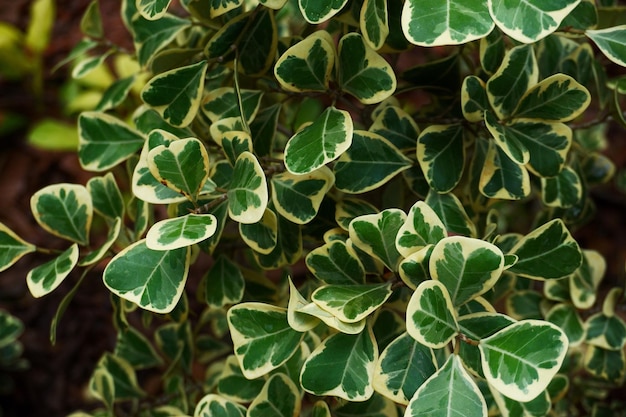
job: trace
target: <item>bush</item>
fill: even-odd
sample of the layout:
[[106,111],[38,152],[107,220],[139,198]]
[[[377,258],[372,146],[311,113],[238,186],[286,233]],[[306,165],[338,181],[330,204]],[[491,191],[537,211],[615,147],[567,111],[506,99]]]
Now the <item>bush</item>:
[[[602,153],[610,115],[625,125],[621,104],[626,84],[610,73],[608,60],[626,67],[626,26],[614,26],[626,10],[603,1],[560,0],[552,3],[520,1],[346,0],[303,1],[185,0],[175,7],[168,1],[126,0],[120,13],[135,43],[134,71],[110,85],[95,108],[78,116],[78,157],[84,170],[96,173],[86,184],[53,184],[33,194],[32,214],[42,228],[67,242],[66,249],[25,277],[32,295],[39,298],[55,290],[72,271],[104,265],[103,282],[110,292],[118,338],[114,352],[105,353],[94,370],[88,389],[103,405],[90,415],[298,416],[561,415],[623,413],[624,400],[606,394],[624,382],[626,325],[615,310],[623,291],[611,287],[604,299],[597,294],[606,266],[601,253],[580,248],[569,231],[594,215],[590,188],[610,180],[616,168]],[[75,78],[83,77],[109,59],[129,59],[129,53],[106,40],[95,0],[80,24],[85,37],[69,57]],[[30,252],[51,252],[27,242],[3,225],[0,229],[0,271]],[[157,371],[161,384],[157,393],[142,386],[145,370]],[[51,334],[79,286],[82,278],[60,305]],[[209,264],[202,277],[190,272],[191,265]]]

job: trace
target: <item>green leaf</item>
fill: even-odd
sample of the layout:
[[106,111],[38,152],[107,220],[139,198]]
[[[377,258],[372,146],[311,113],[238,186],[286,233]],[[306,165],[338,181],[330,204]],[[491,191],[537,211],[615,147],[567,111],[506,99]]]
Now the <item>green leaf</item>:
[[232,181],[227,192],[229,216],[235,221],[248,224],[260,221],[264,214],[268,201],[268,192],[265,174],[258,161],[252,153],[248,152],[244,152],[237,158],[232,176]]
[[[481,340],[479,346],[482,357],[482,368],[488,382],[501,393],[514,400],[524,402],[532,400],[544,391],[560,367],[567,352],[568,345],[567,336],[557,327],[552,323],[536,320],[525,320],[512,324],[489,337]],[[525,343],[518,343],[521,339]]]
[[586,332],[586,342],[590,345],[596,346],[603,349],[612,350],[621,350],[626,344],[626,324],[619,316],[613,315],[607,315],[603,312],[595,314],[588,318],[585,324]]
[[559,29],[569,28],[583,31],[584,30],[591,29],[597,26],[598,22],[598,11],[595,4],[595,1],[591,0],[582,0],[566,17],[561,23]]
[[[166,14],[157,20],[148,20],[138,15],[131,19],[130,25],[134,36],[135,51],[137,51],[137,58],[141,66],[147,66],[157,53],[169,44],[184,30],[192,24],[188,19],[184,19],[168,14]],[[128,2],[134,1],[132,0],[125,0]]]
[[587,30],[584,34],[594,42],[608,59],[621,66],[626,66],[626,25],[622,25],[598,30]]
[[435,0],[410,0],[405,2],[402,14],[402,28],[405,35],[411,43],[421,46],[434,46],[463,44],[484,37],[492,31],[494,24],[490,17],[488,8],[484,1],[478,0]]
[[77,63],[73,69],[71,74],[73,79],[80,79],[85,77],[97,68],[101,66],[108,57],[112,54],[113,50],[109,50],[104,53],[99,55],[94,56],[90,56],[86,58],[81,60]]
[[311,251],[306,257],[306,265],[316,278],[330,285],[361,285],[365,283],[365,272],[356,252],[344,242],[336,240],[328,243]]
[[[525,165],[529,162],[530,156],[529,150],[524,145],[519,136],[525,135],[521,131],[518,135],[518,131],[510,128],[510,125],[504,124],[497,120],[495,116],[491,112],[487,111],[485,114],[485,125],[495,140],[495,142],[506,154],[512,161],[520,165]],[[541,124],[543,126],[550,126]]]
[[328,405],[325,401],[321,400],[319,400],[312,406],[310,416],[313,417],[332,417],[331,412]]
[[343,199],[336,204],[335,220],[340,227],[345,230],[349,230],[349,224],[353,219],[362,215],[370,214],[374,214],[378,212],[377,208],[368,202],[364,200],[349,197]]
[[318,396],[331,395],[339,397],[349,401],[365,401],[371,397],[373,393],[372,381],[376,362],[378,358],[378,350],[370,327],[358,334],[353,335],[338,333],[327,338],[321,345],[317,347],[305,361],[300,377],[301,386],[308,392]]
[[402,260],[398,268],[399,274],[402,280],[409,288],[414,289],[424,281],[430,279],[429,262],[434,245],[431,244],[410,254]]
[[[62,121],[49,118],[36,122],[28,134],[27,140],[28,144],[40,149],[55,151],[70,151],[75,152],[78,147],[78,130],[76,126]],[[4,131],[4,126],[6,126],[6,122],[2,123],[2,131]],[[10,120],[7,113],[5,121]]]
[[25,241],[11,230],[4,224],[0,222],[0,272],[1,272],[9,268],[25,255],[36,251],[36,246]]
[[85,170],[98,172],[108,170],[128,158],[141,148],[144,143],[143,135],[115,117],[99,112],[82,112],[78,120],[79,146],[78,153],[80,164]]
[[463,172],[465,159],[464,130],[461,125],[433,125],[425,129],[419,136],[417,148],[417,159],[423,172],[431,188],[436,191],[442,193],[446,193],[452,190],[459,182]]
[[576,271],[582,262],[582,254],[578,245],[560,219],[555,219],[541,226],[523,238],[512,248],[511,253],[517,255],[519,259],[517,263],[511,267],[509,271],[528,278],[541,280],[548,279],[557,279],[565,277]]
[[253,122],[249,125],[252,138],[253,137],[255,153],[260,157],[269,155],[272,150],[278,124],[278,119],[282,106],[279,102],[271,106],[261,109],[255,118]]
[[416,251],[421,249],[431,244],[436,244],[447,236],[447,233],[444,225],[432,208],[422,201],[417,201],[411,208],[405,222],[399,230],[396,236],[396,248],[402,256],[407,257]]
[[598,287],[605,274],[607,266],[604,257],[596,251],[590,250],[582,250],[583,257],[581,266],[570,277],[568,282],[572,303],[579,309],[587,309],[592,307],[596,300]]
[[148,20],[157,20],[161,18],[165,15],[170,4],[172,0],[136,0],[136,6],[138,10],[142,17]]
[[581,199],[583,195],[582,182],[577,173],[571,168],[566,165],[557,176],[548,178],[541,178],[542,194],[542,199],[546,206],[555,207],[568,208],[577,204]]
[[329,86],[336,55],[333,42],[328,32],[321,30],[317,30],[303,40],[292,46],[283,53],[276,63],[274,70],[275,78],[285,90],[297,92],[314,91],[326,91]]
[[158,251],[173,250],[193,245],[202,241],[212,236],[217,231],[217,220],[215,216],[211,214],[195,214],[191,213],[184,216],[163,220],[156,223],[151,227],[146,236],[146,245],[149,249]]
[[[261,391],[265,382],[263,377],[251,379],[247,379],[242,372],[237,359],[234,355],[230,355],[225,359],[222,371],[217,384],[217,392],[221,395],[230,400],[240,403],[250,403],[256,398]],[[228,351],[232,350],[232,346],[229,346]]]
[[502,63],[496,72],[487,82],[487,90],[489,102],[500,119],[506,118],[512,114],[517,107],[520,100],[528,90],[538,82],[539,71],[533,48],[529,45],[522,45],[513,48],[507,52]]
[[357,33],[351,33],[340,38],[338,50],[338,82],[342,90],[352,95],[364,104],[373,104],[381,102],[393,94],[396,88],[396,78],[393,70],[386,60],[367,45],[361,35]]
[[[256,252],[252,253],[261,267],[267,269],[276,269],[288,264],[292,264],[301,258],[303,246],[302,243],[302,231],[300,226],[289,221],[282,216],[278,215],[277,230],[277,243],[275,248],[268,254],[263,254]],[[268,206],[274,211],[273,204],[270,202]]]
[[396,247],[395,242],[395,238],[398,232],[403,225],[406,219],[406,214],[402,211],[398,209],[386,209],[380,213],[361,216],[355,219],[350,223],[349,232],[350,238],[355,246],[363,250],[370,255],[381,261],[391,270],[395,271],[401,256]]
[[510,159],[507,153],[500,147],[490,141],[488,145],[488,149],[484,164],[481,171],[479,182],[479,190],[485,197],[512,200],[522,199],[529,195],[531,191],[529,174],[525,167]]
[[197,404],[194,411],[194,417],[246,417],[246,409],[242,406],[234,402],[215,394],[207,394]]
[[525,43],[533,43],[547,36],[556,30],[565,18],[578,4],[581,0],[557,0],[547,3],[540,0],[521,0],[517,1],[503,0],[488,0],[489,11],[496,25],[506,34],[517,41]]
[[347,193],[361,193],[375,189],[386,183],[397,174],[411,167],[411,160],[403,155],[401,151],[381,136],[375,133],[357,130],[353,135],[351,147],[335,162],[334,170],[336,181],[335,185],[338,189]]
[[448,290],[441,282],[433,280],[428,280],[421,283],[414,292],[407,306],[407,333],[420,343],[434,349],[442,348],[450,342],[456,335],[458,331],[458,327],[455,316],[455,311]]
[[[308,303],[297,307],[296,312],[308,315],[318,319],[328,326],[344,334],[353,335],[361,333],[365,327],[366,323],[365,319],[355,323],[348,323],[340,320],[339,318],[324,310],[315,303]],[[309,322],[311,326],[314,322]],[[302,323],[299,325],[304,327]]]
[[150,368],[162,365],[163,361],[157,353],[148,339],[138,331],[131,327],[118,332],[116,345],[114,354],[132,364],[135,369],[143,369]]
[[531,290],[522,290],[520,291],[516,291],[506,299],[506,310],[509,315],[517,320],[528,319],[539,319],[543,318],[541,311],[540,304],[543,300],[543,295],[537,291]]
[[155,76],[145,85],[141,92],[141,98],[145,103],[159,113],[164,120],[176,127],[186,127],[193,121],[199,108],[203,92],[205,75],[208,65],[205,60],[194,64],[170,70]]
[[490,75],[496,72],[504,57],[506,52],[503,36],[501,31],[495,28],[488,36],[484,37],[480,40],[480,47],[479,51],[480,55],[480,63],[485,72]]
[[544,417],[543,416],[549,415],[552,406],[551,399],[546,390],[533,399],[527,402],[518,402],[503,395],[491,386],[489,386],[490,393],[493,395],[493,398],[498,407],[504,415],[513,416]]
[[585,369],[593,375],[602,379],[610,381],[614,383],[621,384],[626,373],[626,356],[623,350],[607,350],[592,345],[587,348],[584,360]]
[[81,19],[80,26],[81,32],[86,35],[92,38],[98,39],[103,37],[104,33],[102,25],[102,20],[99,8],[98,0],[92,0],[85,11]]
[[585,338],[585,330],[583,322],[574,306],[567,304],[556,304],[546,315],[546,320],[553,323],[561,328],[565,333],[567,335],[570,347],[577,347]]
[[444,417],[454,415],[470,417],[487,417],[487,407],[483,396],[470,375],[464,368],[458,356],[453,354],[449,356],[444,365],[424,383],[419,388],[409,403],[405,417],[416,417],[426,415],[436,417]]
[[192,201],[196,201],[201,190],[208,178],[209,172],[209,158],[206,149],[201,141],[195,138],[188,138],[173,141],[168,144],[157,146],[150,150],[147,156],[149,170],[158,181],[175,191],[183,195]]
[[[499,125],[501,129],[499,133],[503,135],[503,140],[507,143],[502,148],[511,157],[519,163],[527,164],[527,168],[538,176],[549,177],[557,175],[564,166],[567,154],[572,142],[572,131],[567,125],[560,123],[541,122],[528,119],[517,119],[514,123],[507,125]],[[516,159],[511,151],[511,143],[517,143],[524,151],[524,155],[528,155],[528,159]],[[494,131],[488,126],[494,135]],[[502,146],[500,141],[498,145]]]
[[300,312],[299,309],[306,308],[309,303],[307,301],[300,293],[293,283],[290,277],[289,279],[289,291],[290,295],[288,305],[288,313],[287,317],[290,327],[299,332],[306,332],[316,327],[320,321],[314,316]]
[[155,129],[149,133],[148,138],[144,145],[138,161],[133,172],[132,181],[132,189],[133,195],[142,200],[154,204],[163,204],[177,202],[187,201],[188,199],[178,191],[168,187],[157,180],[150,171],[148,155],[151,150],[161,145],[168,147],[173,141],[178,140],[178,137],[171,133],[160,129]]
[[251,379],[264,375],[286,362],[299,347],[303,334],[292,329],[287,320],[287,310],[276,306],[258,303],[243,303],[233,306],[228,312],[228,323],[234,346],[235,353],[246,378]]
[[244,294],[245,280],[238,266],[226,256],[220,255],[216,260],[204,277],[204,296],[205,300],[210,307],[217,308],[221,308],[227,305],[240,302]]
[[515,322],[514,320],[503,314],[492,312],[478,312],[465,315],[459,318],[458,323],[460,331],[468,341],[460,341],[458,352],[463,363],[468,370],[474,374],[484,378],[482,368],[480,352],[477,345],[471,343],[478,342]]
[[331,105],[311,124],[302,129],[290,138],[286,146],[284,159],[287,170],[296,175],[306,174],[336,159],[349,148],[352,142],[353,130],[352,119],[347,111],[339,110]]
[[441,194],[430,190],[425,201],[435,212],[444,225],[448,233],[454,233],[469,236],[476,236],[476,227],[470,219],[458,198],[453,193]]
[[104,283],[114,294],[139,306],[144,309],[158,313],[167,313],[173,310],[182,295],[188,272],[190,260],[190,251],[188,247],[173,250],[159,251],[152,250],[147,247],[145,240],[140,240],[121,251],[110,261],[105,269],[103,276]]
[[247,413],[247,417],[291,417],[299,415],[301,406],[300,392],[297,386],[284,374],[275,374],[268,379],[261,392],[250,405]]
[[239,15],[229,20],[209,39],[204,48],[204,53],[207,59],[215,59],[220,57],[223,61],[227,56],[230,57],[232,52],[231,48],[237,41],[242,32],[247,25],[250,15],[250,11]]
[[100,261],[107,254],[109,250],[117,240],[120,234],[122,226],[122,217],[116,217],[109,226],[107,235],[106,240],[102,243],[100,247],[86,254],[78,263],[79,266],[85,266],[92,265]]
[[419,387],[432,375],[437,371],[436,359],[432,349],[419,343],[407,333],[405,332],[388,345],[381,354],[376,366],[373,381],[373,387],[378,392],[398,403],[407,405]]
[[380,49],[384,44],[389,32],[388,18],[387,1],[385,0],[364,0],[361,8],[359,22],[361,31],[368,46],[374,50]]
[[[258,12],[252,15],[252,19],[246,31],[237,34],[237,39],[238,43],[240,71],[247,75],[258,76],[265,74],[274,62],[277,51],[278,37],[278,32],[274,15],[274,11],[268,8],[260,8]],[[231,48],[232,44],[227,47]]]
[[62,183],[47,186],[33,194],[30,201],[31,210],[38,224],[48,232],[81,245],[87,245],[89,241],[89,232],[93,216],[93,205],[90,194],[84,186],[75,184],[66,184]]
[[58,287],[61,283],[69,274],[77,264],[79,255],[79,249],[76,243],[69,248],[54,259],[46,263],[35,268],[28,273],[26,280],[30,293],[36,298],[41,297],[51,292]]
[[312,24],[319,24],[331,18],[341,10],[347,2],[347,0],[328,0],[324,1],[310,0],[298,0],[299,9],[306,21]]
[[93,205],[94,211],[100,215],[110,220],[124,217],[124,204],[121,193],[114,176],[111,171],[102,177],[93,177],[88,180],[86,187],[90,194]]
[[486,83],[476,76],[471,75],[466,77],[463,82],[461,93],[461,106],[464,118],[469,121],[475,123],[481,122],[484,118],[485,111],[489,109],[489,104],[486,89]]
[[[242,117],[236,92],[234,88],[230,87],[222,87],[211,91],[202,99],[202,111],[213,123],[223,118],[232,117]],[[253,120],[259,110],[263,93],[263,91],[240,89],[241,102],[246,122],[249,123]]]
[[241,236],[245,243],[255,251],[264,254],[269,254],[276,248],[278,236],[278,219],[276,214],[267,207],[262,217],[258,222],[250,224],[239,223],[239,231]]
[[429,267],[431,276],[445,285],[449,292],[453,305],[458,306],[491,289],[502,273],[504,264],[504,256],[500,249],[494,245],[481,240],[460,236],[451,236],[440,240],[435,246],[430,257]]
[[529,89],[524,95],[521,100],[513,115],[517,118],[523,118],[540,119],[545,121],[564,122],[571,121],[583,113],[590,103],[591,98],[587,89],[571,77],[564,74],[556,74],[543,80]]
[[411,116],[399,107],[393,106],[386,106],[376,117],[369,129],[370,132],[378,134],[387,140],[397,148],[402,150],[407,149],[411,149],[415,147],[419,133],[419,128]]
[[359,417],[363,416],[374,417],[383,417],[396,416],[399,414],[395,404],[390,400],[376,393],[374,393],[367,401],[359,402],[349,402],[333,410],[334,416],[339,417]]
[[[110,375],[113,380],[114,386],[115,400],[121,400],[136,399],[145,395],[138,384],[136,374],[130,363],[123,359],[110,353],[105,353],[98,362],[94,372],[103,372]],[[89,383],[90,392],[94,390],[94,382],[92,378]]]
[[381,284],[351,285],[324,285],[315,290],[311,296],[313,302],[326,311],[337,317],[342,321],[349,323],[355,323],[361,321],[379,308],[391,296],[392,292],[390,283],[385,283]]
[[271,179],[272,193],[272,198],[276,209],[278,213],[290,221],[297,224],[305,224],[311,221],[317,214],[323,199],[334,183],[334,175],[327,166],[323,166],[305,175],[296,175],[286,172],[274,175]]

